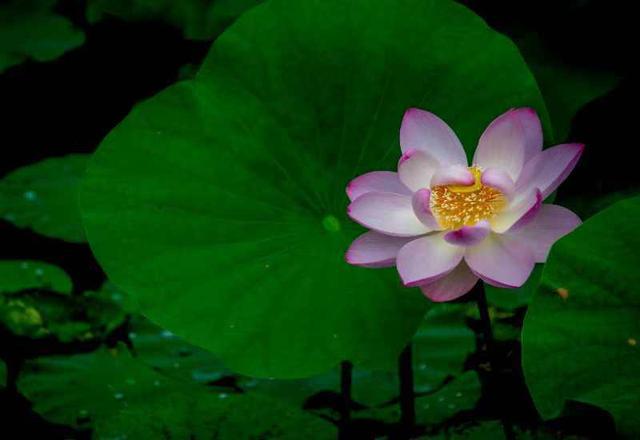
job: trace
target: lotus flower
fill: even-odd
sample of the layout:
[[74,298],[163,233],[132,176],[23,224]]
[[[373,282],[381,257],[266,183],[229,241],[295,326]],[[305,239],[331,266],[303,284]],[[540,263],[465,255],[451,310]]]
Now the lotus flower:
[[479,278],[494,287],[518,288],[527,280],[536,263],[545,261],[553,243],[577,227],[581,221],[574,213],[560,206],[542,203],[572,171],[585,147],[580,144],[562,144],[542,151],[543,136],[540,121],[534,110],[527,108],[512,109],[494,120],[481,135],[471,166],[467,165],[465,152],[457,136],[447,124],[432,113],[412,108],[405,113],[400,130],[400,144],[402,152],[397,172],[374,171],[356,178],[347,185],[347,194],[351,201],[348,210],[349,217],[371,230],[356,239],[347,251],[346,259],[349,264],[367,267],[386,267],[395,265],[405,286],[419,286],[424,294],[433,301],[448,301],[460,297],[472,289]]

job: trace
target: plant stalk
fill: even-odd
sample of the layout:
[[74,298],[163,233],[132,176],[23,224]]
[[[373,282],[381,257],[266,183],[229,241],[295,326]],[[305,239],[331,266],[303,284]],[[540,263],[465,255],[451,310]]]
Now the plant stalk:
[[[479,312],[482,330],[482,345],[486,351],[489,367],[487,386],[489,393],[495,393],[499,392],[494,385],[497,383],[496,371],[497,367],[494,338],[485,290],[481,282],[476,287],[476,299]],[[498,404],[500,412],[500,418],[502,423],[503,431],[507,440],[515,440],[515,435],[512,423],[504,413],[506,409],[506,402],[503,395],[498,396]]]

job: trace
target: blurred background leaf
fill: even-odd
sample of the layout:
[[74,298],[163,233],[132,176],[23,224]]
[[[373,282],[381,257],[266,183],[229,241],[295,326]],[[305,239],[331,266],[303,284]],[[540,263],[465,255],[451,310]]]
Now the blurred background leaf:
[[67,51],[82,45],[84,41],[84,34],[79,30],[75,29],[69,20],[57,15],[53,11],[56,0],[11,0],[7,2],[0,2],[0,73],[12,66],[29,59],[37,61],[50,61],[60,56]]
[[28,227],[43,235],[72,242],[83,242],[85,239],[78,206],[78,189],[80,180],[84,173],[88,156],[78,154],[57,158],[47,159],[32,165],[20,168],[11,172],[0,181],[0,216],[6,220],[20,227]]
[[98,438],[127,438],[154,439],[167,435],[173,438],[208,438],[215,432],[220,439],[263,438],[335,438],[334,428],[329,423],[281,403],[256,396],[209,392],[202,388],[192,387],[157,374],[133,359],[121,348],[101,350],[88,354],[40,359],[29,362],[19,381],[19,388],[32,402],[36,411],[49,420],[77,427],[97,427]]
[[71,278],[61,269],[55,266],[43,262],[27,260],[13,261],[5,260],[0,262],[0,294],[7,293],[18,292],[23,290],[39,288],[51,290],[61,293],[71,293],[73,287]]
[[[43,354],[55,349],[56,343],[63,344],[98,341],[97,345],[106,339],[109,334],[124,323],[126,318],[124,312],[113,302],[94,297],[81,295],[71,296],[47,290],[32,289],[0,296],[0,328],[8,330],[14,337],[33,339],[33,344],[29,341],[22,340],[20,349],[28,356]],[[44,344],[39,344],[39,339],[43,339]],[[30,349],[31,344],[36,348]]]

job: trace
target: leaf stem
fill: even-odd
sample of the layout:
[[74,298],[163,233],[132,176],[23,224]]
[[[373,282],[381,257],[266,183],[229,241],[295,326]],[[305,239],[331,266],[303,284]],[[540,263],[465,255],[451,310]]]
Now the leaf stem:
[[478,284],[476,288],[476,299],[480,317],[482,328],[483,344],[486,348],[489,357],[489,361],[493,364],[493,334],[488,306],[484,288],[482,284]]
[[[486,351],[489,368],[487,386],[489,394],[498,393],[503,394],[496,388],[497,380],[496,373],[497,365],[494,338],[486,295],[483,283],[479,283],[476,287],[476,300],[480,317],[482,332],[482,345]],[[512,424],[508,417],[505,415],[506,403],[503,395],[495,396],[498,404],[504,434],[507,440],[514,440],[515,436]]]
[[15,396],[18,394],[17,383],[24,363],[24,359],[18,356],[9,356],[5,359],[6,369],[6,380],[5,387],[9,395]]

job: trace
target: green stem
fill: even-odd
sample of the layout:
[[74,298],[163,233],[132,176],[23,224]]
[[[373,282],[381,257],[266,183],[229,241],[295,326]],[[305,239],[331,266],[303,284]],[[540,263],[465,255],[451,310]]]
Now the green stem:
[[[487,360],[489,364],[488,383],[488,392],[492,394],[498,391],[495,386],[497,378],[496,373],[497,364],[494,339],[490,315],[484,287],[482,283],[479,283],[476,288],[476,299],[479,312],[482,329],[483,346],[487,354]],[[503,396],[497,396],[498,403],[501,421],[503,426],[503,431],[507,440],[511,440],[515,439],[512,423],[505,414],[506,406],[506,402]]]

